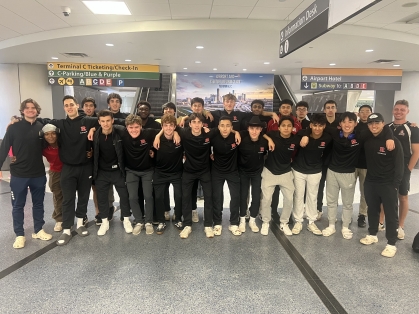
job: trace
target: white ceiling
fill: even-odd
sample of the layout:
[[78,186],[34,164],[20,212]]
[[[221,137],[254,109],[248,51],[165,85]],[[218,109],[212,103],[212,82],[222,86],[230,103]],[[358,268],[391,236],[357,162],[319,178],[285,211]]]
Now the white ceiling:
[[[298,73],[301,67],[328,67],[330,63],[336,63],[338,67],[367,67],[394,68],[390,65],[370,64],[377,59],[396,59],[404,70],[419,71],[419,65],[416,61],[419,50],[419,24],[407,24],[406,20],[419,16],[419,5],[407,8],[401,5],[419,0],[384,0],[311,43],[283,59],[279,59],[279,31],[315,0],[289,0],[282,2],[275,0],[126,0],[132,16],[93,15],[80,0],[0,0],[0,63],[45,63],[57,56],[61,62],[124,63],[124,59],[131,59],[132,63],[159,64],[162,72],[212,72],[215,67],[220,72],[241,72],[245,67],[248,72],[271,73],[291,74]],[[91,57],[84,59],[69,59],[60,54],[65,52],[84,52]],[[72,12],[69,17],[63,17],[62,6],[69,6]],[[204,50],[195,49],[196,45],[204,45]],[[104,45],[110,42],[116,46],[110,48]],[[365,49],[374,49],[373,53],[366,53]],[[271,64],[264,65],[265,60]]]

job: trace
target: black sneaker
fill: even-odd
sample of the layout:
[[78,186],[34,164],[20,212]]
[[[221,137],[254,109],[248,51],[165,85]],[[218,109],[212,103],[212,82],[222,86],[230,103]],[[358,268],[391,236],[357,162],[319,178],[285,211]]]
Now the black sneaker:
[[366,227],[365,215],[359,215],[358,218],[358,227]]
[[174,224],[176,228],[180,231],[184,229],[183,223],[180,221],[179,221]]
[[96,215],[95,218],[95,222],[97,226],[100,226],[102,223],[102,219],[98,216],[100,215]]
[[83,224],[86,228],[89,221],[88,220],[87,214],[83,219]]
[[109,208],[108,219],[108,221],[112,221],[114,214],[114,208],[113,206]]
[[159,224],[156,230],[156,233],[160,235],[163,234],[167,226],[166,223],[159,223]]

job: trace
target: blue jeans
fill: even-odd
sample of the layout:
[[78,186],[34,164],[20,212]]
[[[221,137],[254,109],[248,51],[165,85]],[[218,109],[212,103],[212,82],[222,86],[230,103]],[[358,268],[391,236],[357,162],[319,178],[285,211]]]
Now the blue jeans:
[[12,214],[13,218],[13,225],[16,236],[24,236],[24,207],[26,203],[27,192],[29,187],[31,193],[33,206],[32,209],[35,233],[38,233],[42,228],[45,223],[44,220],[44,201],[46,180],[46,176],[34,178],[23,178],[12,176],[10,181],[12,206],[13,208]]

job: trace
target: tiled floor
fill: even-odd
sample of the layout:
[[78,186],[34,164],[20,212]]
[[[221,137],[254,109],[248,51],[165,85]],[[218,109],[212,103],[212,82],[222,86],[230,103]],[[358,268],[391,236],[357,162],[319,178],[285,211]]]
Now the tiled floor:
[[[233,236],[228,230],[228,209],[224,212],[223,234],[213,239],[205,238],[202,221],[193,225],[193,232],[187,240],[180,239],[177,231],[171,224],[163,235],[146,235],[144,231],[138,236],[125,234],[117,212],[107,235],[101,238],[96,235],[97,227],[93,225],[88,229],[92,234],[84,239],[76,235],[66,247],[53,247],[49,251],[0,279],[0,313],[126,313],[136,311],[151,313],[327,313],[330,312],[272,232],[266,237],[248,231],[240,237]],[[399,253],[392,259],[381,257],[380,253],[385,245],[384,233],[379,235],[379,243],[368,247],[361,245],[358,240],[367,233],[367,228],[358,228],[354,222],[351,227],[354,232],[353,240],[344,240],[339,232],[328,238],[314,236],[304,229],[300,235],[285,238],[291,243],[337,300],[348,313],[419,313],[419,308],[417,304],[419,269],[419,254],[413,253],[410,247],[414,236],[419,229],[419,214],[410,211],[406,227],[406,239],[397,243]],[[52,243],[31,239],[32,226],[29,197],[25,212],[27,241],[26,247],[20,251],[12,248],[14,237],[11,221],[9,188],[7,182],[0,182],[0,205],[3,215],[0,225],[0,272]],[[50,218],[52,211],[51,193],[46,194],[45,230],[54,233],[54,241],[60,234],[52,232],[54,221]],[[417,182],[419,171],[415,170],[412,177],[411,209],[419,212],[419,198]],[[89,202],[88,216],[93,219],[94,213],[93,202]],[[228,207],[229,192],[225,189],[225,207]],[[325,227],[327,223],[325,218],[318,223],[319,227]],[[356,222],[357,208],[356,204],[353,217]],[[200,201],[200,216],[202,219],[202,205]]]

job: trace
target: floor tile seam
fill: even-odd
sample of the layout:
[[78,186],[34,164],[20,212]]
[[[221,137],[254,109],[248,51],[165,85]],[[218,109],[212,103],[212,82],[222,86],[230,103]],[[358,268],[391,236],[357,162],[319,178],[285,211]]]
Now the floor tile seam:
[[0,195],[3,195],[11,193],[11,191],[7,191],[9,192],[4,192],[0,193]]
[[288,239],[281,233],[277,224],[271,222],[271,229],[277,239],[283,247],[291,259],[300,271],[308,283],[313,289],[323,303],[328,309],[331,313],[342,314],[346,314],[347,312],[339,302],[333,295],[327,287],[317,275],[314,271]]
[[[29,263],[34,260],[58,246],[56,241],[55,241],[36,251],[28,256],[8,267],[0,272],[0,280],[13,273]],[[87,228],[91,227],[95,222],[94,221],[90,221],[87,226]],[[74,237],[79,234],[75,231],[74,229],[72,232],[72,237]]]

